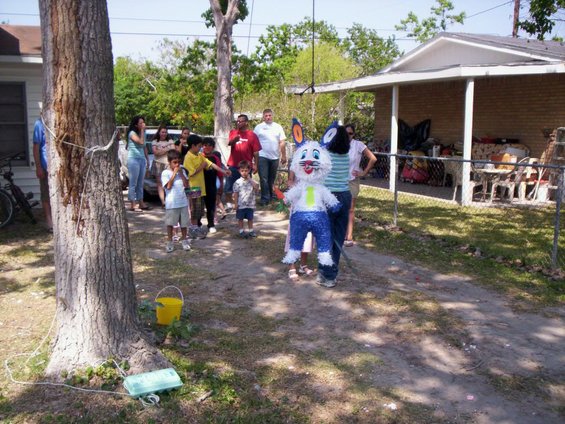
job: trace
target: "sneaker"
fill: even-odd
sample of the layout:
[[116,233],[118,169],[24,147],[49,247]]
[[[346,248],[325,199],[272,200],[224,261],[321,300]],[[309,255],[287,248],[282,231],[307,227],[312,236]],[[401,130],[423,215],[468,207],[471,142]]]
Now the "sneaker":
[[239,237],[246,239],[248,238],[248,233],[244,231],[240,231],[239,233]]
[[320,274],[318,274],[316,282],[321,286],[328,288],[332,288],[336,286],[336,281],[327,279],[322,275]]
[[214,227],[209,227],[208,232],[211,234],[215,234],[217,231],[218,230]]
[[345,240],[344,242],[344,246],[346,247],[350,247],[354,246],[354,244],[353,240]]
[[252,238],[256,238],[257,236],[257,234],[253,231],[255,230],[251,230],[248,234],[248,237]]
[[189,228],[188,231],[188,237],[192,239],[194,239],[198,238],[198,232],[199,234],[198,228]]
[[174,242],[179,242],[180,240],[180,236],[176,235],[173,235],[172,240]]
[[172,241],[170,241],[166,243],[166,252],[169,253],[173,252],[174,250],[174,246]]
[[190,241],[187,239],[183,240],[182,241],[182,246],[183,250],[188,251],[190,251],[191,250]]

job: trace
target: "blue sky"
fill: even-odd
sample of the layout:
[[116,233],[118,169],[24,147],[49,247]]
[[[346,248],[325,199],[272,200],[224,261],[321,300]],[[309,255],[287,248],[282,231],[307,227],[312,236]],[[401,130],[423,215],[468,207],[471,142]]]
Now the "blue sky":
[[[159,56],[158,41],[166,37],[172,40],[193,40],[197,38],[210,40],[214,29],[207,29],[202,21],[201,15],[209,6],[209,0],[161,0],[157,1],[143,0],[108,0],[114,57],[127,55],[135,59],[145,58],[155,60]],[[315,0],[315,20],[324,20],[337,28],[340,36],[346,36],[346,28],[355,23],[377,30],[381,37],[395,36],[401,49],[406,52],[418,45],[412,40],[408,40],[405,33],[395,31],[394,26],[412,10],[420,19],[430,15],[430,7],[435,4],[435,0]],[[234,28],[235,41],[242,52],[253,52],[258,36],[264,32],[267,25],[276,25],[284,23],[299,23],[303,18],[312,16],[312,2],[308,0],[248,0],[249,9],[254,11],[245,21]],[[453,25],[448,31],[492,34],[497,35],[511,35],[512,29],[513,2],[509,0],[453,0],[456,12],[465,11],[468,17],[464,25]],[[39,25],[38,0],[1,0],[0,5],[0,20],[14,25]],[[555,27],[554,34],[565,36],[565,25],[562,21]]]

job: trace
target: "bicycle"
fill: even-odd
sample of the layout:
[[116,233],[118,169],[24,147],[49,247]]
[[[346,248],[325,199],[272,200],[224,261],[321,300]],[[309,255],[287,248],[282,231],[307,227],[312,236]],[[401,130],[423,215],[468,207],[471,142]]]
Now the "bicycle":
[[0,188],[0,228],[7,226],[13,221],[17,212],[22,211],[29,217],[31,223],[35,224],[36,220],[33,213],[32,208],[38,205],[38,201],[30,201],[33,197],[33,193],[30,192],[26,194],[17,186],[13,180],[14,173],[12,171],[12,161],[22,157],[23,153],[6,156],[0,159],[0,173],[6,182],[4,186]]

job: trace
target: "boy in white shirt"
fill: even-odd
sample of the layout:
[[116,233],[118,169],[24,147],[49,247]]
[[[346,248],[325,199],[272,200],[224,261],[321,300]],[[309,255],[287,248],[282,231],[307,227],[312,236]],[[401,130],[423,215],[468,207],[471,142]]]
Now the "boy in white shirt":
[[[253,180],[250,174],[251,164],[244,160],[239,163],[239,172],[241,176],[234,184],[233,189],[233,197],[236,210],[236,217],[238,221],[239,231],[240,238],[253,238],[257,237],[253,227],[253,223],[255,204],[255,194],[259,188],[258,184]],[[249,232],[245,232],[243,228],[244,219],[247,219]]]
[[174,251],[173,238],[173,227],[180,222],[183,250],[187,251],[191,249],[190,242],[187,238],[187,229],[189,221],[188,206],[188,200],[184,189],[189,187],[189,182],[184,170],[180,165],[180,153],[176,150],[169,150],[167,153],[168,167],[161,173],[161,181],[165,191],[165,221],[167,228],[167,237],[166,252],[170,253]]

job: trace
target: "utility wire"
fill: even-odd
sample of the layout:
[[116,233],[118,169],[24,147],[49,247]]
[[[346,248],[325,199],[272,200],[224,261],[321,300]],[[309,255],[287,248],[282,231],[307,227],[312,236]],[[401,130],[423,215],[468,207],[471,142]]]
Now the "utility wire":
[[[109,20],[132,21],[161,22],[180,23],[188,23],[205,24],[206,22],[202,20],[191,20],[175,19],[153,18],[127,17],[110,17]],[[39,17],[39,14],[35,13],[18,13],[0,12],[0,15],[21,16]],[[247,25],[255,27],[260,26],[264,27],[276,25],[272,23],[271,24],[263,23],[247,23],[243,22],[242,25]],[[400,32],[393,28],[369,28],[377,31],[381,31]],[[335,27],[335,29],[340,30],[345,30],[349,27]]]
[[479,15],[490,11],[509,4],[514,3],[514,0],[510,0],[490,8],[473,14],[465,17],[465,19],[468,19]]

